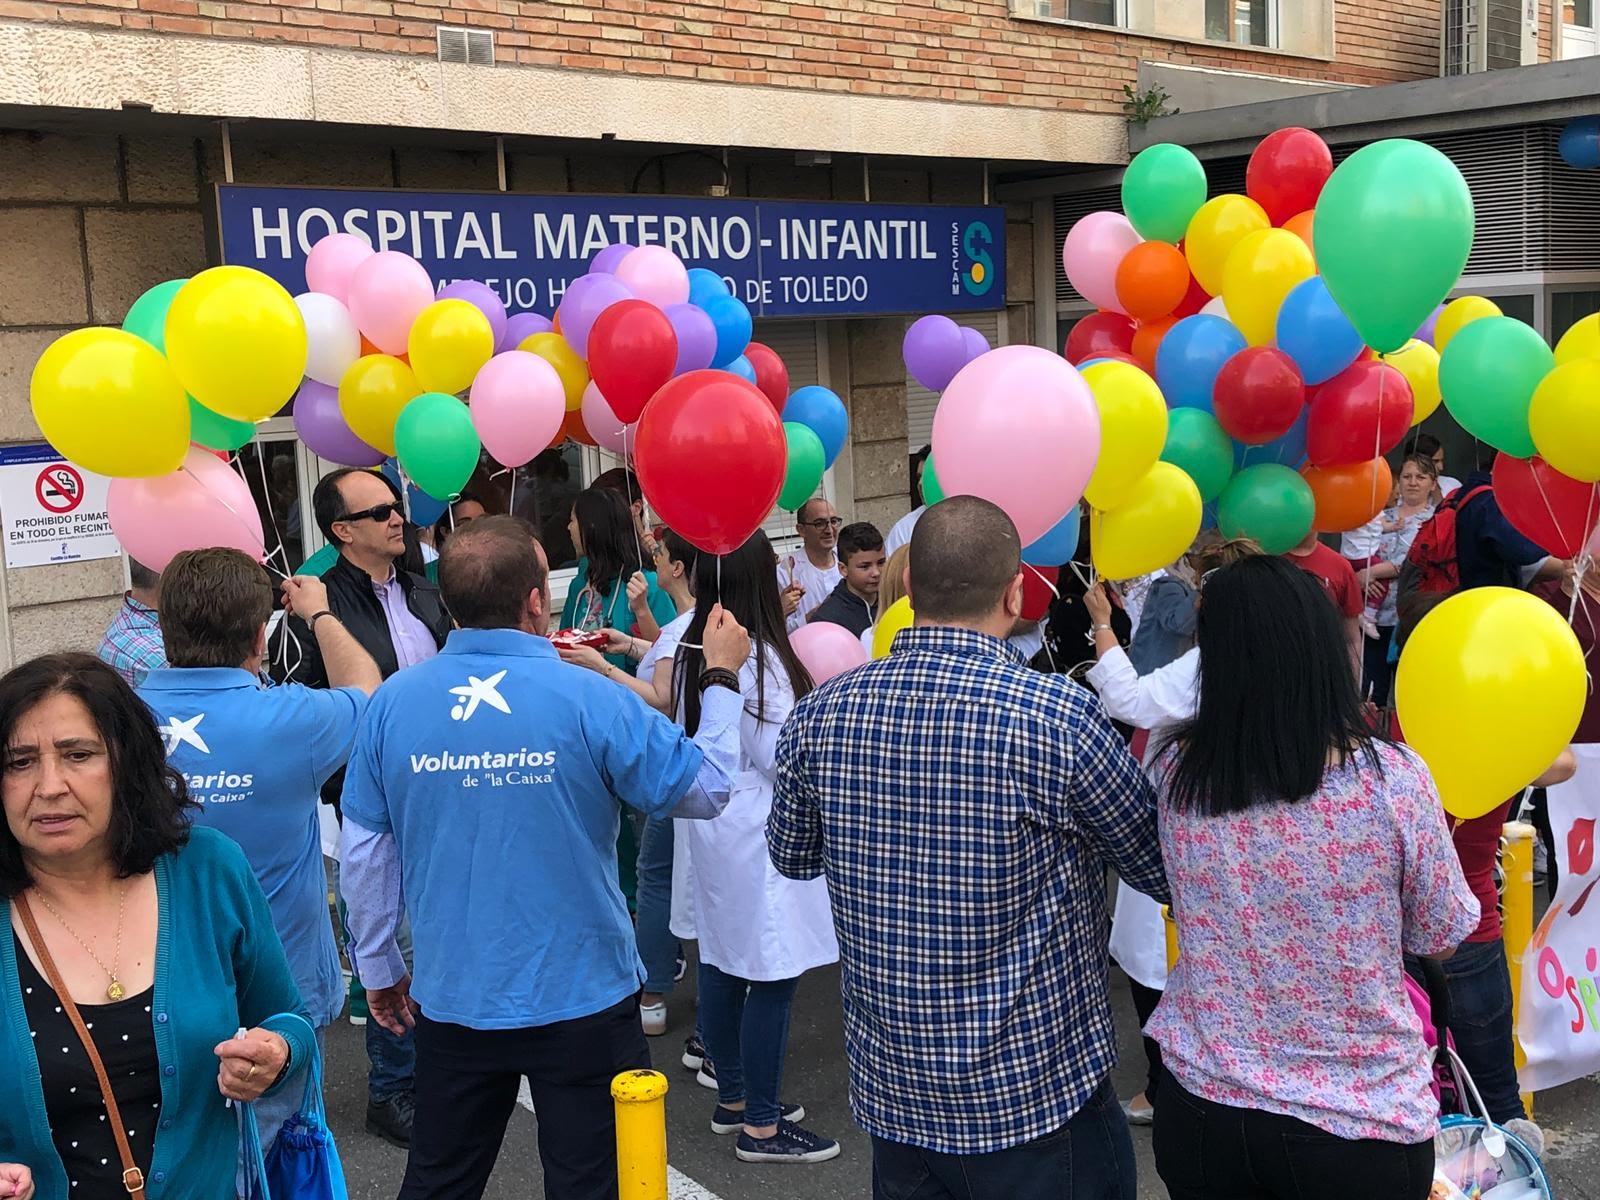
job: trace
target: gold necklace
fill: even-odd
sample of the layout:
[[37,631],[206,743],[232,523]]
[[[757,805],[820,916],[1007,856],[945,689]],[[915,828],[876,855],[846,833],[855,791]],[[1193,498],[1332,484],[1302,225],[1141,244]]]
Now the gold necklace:
[[54,918],[78,943],[108,977],[109,981],[106,991],[107,998],[114,1002],[122,1000],[127,993],[117,977],[117,967],[120,957],[120,944],[123,922],[123,913],[127,889],[125,883],[119,895],[119,906],[115,937],[115,944],[112,964],[109,969],[95,953],[36,887],[35,892],[42,905]]

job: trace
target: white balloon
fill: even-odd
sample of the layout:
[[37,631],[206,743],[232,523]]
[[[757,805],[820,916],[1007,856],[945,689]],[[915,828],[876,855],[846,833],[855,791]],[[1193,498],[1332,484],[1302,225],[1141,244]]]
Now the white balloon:
[[329,386],[337,387],[346,371],[361,355],[360,333],[353,317],[344,304],[334,297],[322,293],[308,292],[295,296],[295,302],[300,311],[306,327],[308,346],[306,374],[309,378]]
[[1218,296],[1210,300],[1200,311],[1204,314],[1217,316],[1231,322],[1231,318],[1222,297]]

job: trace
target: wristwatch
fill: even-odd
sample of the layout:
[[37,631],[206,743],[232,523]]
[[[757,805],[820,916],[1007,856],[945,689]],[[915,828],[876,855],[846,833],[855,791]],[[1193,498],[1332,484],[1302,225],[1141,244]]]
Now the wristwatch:
[[332,617],[337,621],[337,616],[331,610],[325,609],[312,615],[308,621],[308,628],[314,635],[317,622],[324,617]]

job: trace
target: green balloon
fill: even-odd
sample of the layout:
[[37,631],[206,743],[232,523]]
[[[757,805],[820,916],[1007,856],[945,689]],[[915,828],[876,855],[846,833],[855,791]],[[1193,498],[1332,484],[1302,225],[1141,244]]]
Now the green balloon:
[[1189,222],[1207,198],[1207,181],[1204,167],[1192,152],[1181,146],[1164,143],[1150,146],[1138,154],[1126,168],[1121,187],[1122,206],[1127,219],[1142,238],[1175,243],[1185,236]]
[[123,330],[133,334],[165,354],[164,327],[167,313],[178,291],[187,283],[188,279],[177,279],[161,283],[147,290],[134,303],[129,310],[122,325]]
[[1472,196],[1459,170],[1442,152],[1406,138],[1375,142],[1355,152],[1335,169],[1316,203],[1313,234],[1319,270],[1331,295],[1368,345],[1382,353],[1398,350],[1411,338],[1459,280],[1471,248],[1475,226]]
[[237,450],[251,440],[255,433],[254,423],[235,420],[216,413],[200,404],[193,397],[189,397],[191,421],[190,441],[211,449],[230,451]]
[[778,506],[788,511],[795,511],[814,495],[822,480],[826,464],[826,454],[821,440],[811,428],[798,422],[783,422],[783,427],[787,444],[787,462],[785,479],[778,500]]
[[1168,435],[1160,458],[1180,468],[1194,481],[1204,502],[1210,503],[1223,492],[1234,472],[1233,442],[1212,414],[1199,408],[1181,407],[1168,411]]
[[1254,539],[1266,554],[1282,554],[1299,544],[1312,528],[1315,504],[1311,487],[1298,472],[1279,464],[1261,464],[1240,470],[1222,492],[1217,504],[1218,526],[1225,538],[1244,537]]
[[1538,453],[1529,428],[1529,413],[1533,392],[1555,365],[1554,355],[1541,336],[1527,324],[1510,317],[1489,317],[1470,322],[1451,338],[1440,358],[1439,385],[1448,411],[1469,434],[1516,458],[1529,458]]
[[468,406],[454,396],[438,392],[428,392],[413,398],[401,411],[395,427],[396,456],[402,468],[416,486],[436,500],[449,501],[457,497],[479,464],[481,444],[473,426]]
[[924,463],[921,481],[923,498],[926,505],[932,505],[940,502],[947,497],[936,473],[934,462],[931,453]]

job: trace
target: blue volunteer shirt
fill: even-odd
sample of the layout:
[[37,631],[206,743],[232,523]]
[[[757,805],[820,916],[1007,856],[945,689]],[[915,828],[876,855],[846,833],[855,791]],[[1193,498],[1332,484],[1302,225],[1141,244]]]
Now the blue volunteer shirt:
[[330,915],[317,809],[321,787],[347,760],[367,697],[357,689],[315,690],[293,684],[264,689],[250,673],[238,668],[169,668],[152,671],[137,691],[156,716],[171,765],[186,777],[191,795],[202,807],[195,823],[218,830],[240,845],[267,896],[275,926],[310,1019],[318,1028],[336,1019],[343,1005],[344,988]]
[[456,629],[436,658],[396,674],[378,690],[360,729],[344,786],[342,809],[346,820],[395,838],[415,948],[412,993],[430,1019],[481,1029],[528,1028],[594,1014],[637,992],[644,979],[632,925],[617,881],[618,796],[649,815],[672,808],[694,781],[704,757],[679,728],[632,693],[598,674],[561,662],[549,639],[512,630]]

